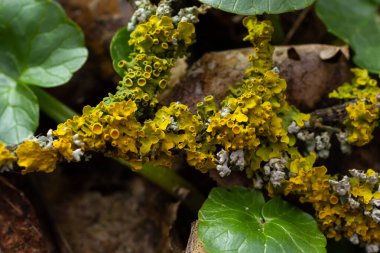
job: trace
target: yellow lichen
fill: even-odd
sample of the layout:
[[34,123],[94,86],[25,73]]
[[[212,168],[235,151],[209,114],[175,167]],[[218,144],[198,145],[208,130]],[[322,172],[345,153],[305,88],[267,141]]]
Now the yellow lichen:
[[377,103],[377,98],[375,103],[368,103],[365,101],[359,101],[353,104],[347,105],[346,110],[348,115],[346,120],[343,122],[346,126],[348,131],[348,135],[347,137],[348,143],[358,146],[362,146],[370,142],[373,137],[372,133],[374,129],[378,124],[379,113],[379,109]]
[[13,154],[7,149],[5,144],[0,142],[0,168],[4,166],[5,166],[12,164],[15,160],[16,162],[16,156]]
[[27,140],[20,144],[15,151],[18,160],[17,161],[18,166],[22,167],[23,169],[21,172],[24,174],[31,172],[40,171],[47,172],[51,172],[55,170],[58,157],[58,154],[50,149],[42,148],[40,146],[36,141]]
[[345,83],[336,90],[329,94],[330,98],[346,99],[344,100],[355,99],[358,101],[349,104],[346,108],[347,114],[347,119],[343,122],[347,128],[348,134],[347,140],[350,145],[362,146],[368,143],[373,138],[372,133],[374,129],[378,124],[377,120],[379,119],[379,106],[378,97],[380,94],[380,89],[377,85],[377,81],[369,76],[368,71],[363,69],[355,68],[351,70],[355,76],[352,81],[352,83]]
[[[338,198],[334,192],[329,182],[333,177],[327,174],[327,169],[324,167],[316,167],[308,170],[300,170],[296,176],[289,179],[284,190],[285,195],[291,194],[300,196],[300,202],[305,203],[311,203],[315,210],[317,219],[321,229],[328,238],[334,238],[339,241],[343,235],[349,238],[356,234],[361,241],[367,243],[372,243],[380,241],[380,228],[376,221],[371,217],[370,212],[366,216],[365,212],[373,209],[372,205],[368,205],[372,199],[380,199],[380,194],[374,186],[365,181],[361,181],[356,178],[351,178],[351,189],[346,193],[358,203],[358,207],[352,207],[350,203],[346,197],[342,198]],[[373,170],[368,170],[365,175],[369,177],[373,176],[377,177]],[[369,210],[362,210],[363,206],[369,208]]]

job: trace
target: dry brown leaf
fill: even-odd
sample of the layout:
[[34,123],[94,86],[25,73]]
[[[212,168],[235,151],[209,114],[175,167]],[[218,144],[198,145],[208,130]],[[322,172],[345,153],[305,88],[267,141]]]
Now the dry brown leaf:
[[34,209],[29,201],[24,194],[11,184],[4,178],[0,176],[0,253],[43,253],[50,252],[50,245],[44,237]]

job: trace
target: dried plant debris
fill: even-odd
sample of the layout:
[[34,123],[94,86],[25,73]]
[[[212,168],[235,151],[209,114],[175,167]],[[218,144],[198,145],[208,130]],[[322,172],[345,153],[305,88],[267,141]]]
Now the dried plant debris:
[[24,194],[11,184],[4,178],[0,176],[0,253],[43,253],[52,252],[50,245],[44,236],[42,232],[40,224],[33,207],[29,201],[24,195]]

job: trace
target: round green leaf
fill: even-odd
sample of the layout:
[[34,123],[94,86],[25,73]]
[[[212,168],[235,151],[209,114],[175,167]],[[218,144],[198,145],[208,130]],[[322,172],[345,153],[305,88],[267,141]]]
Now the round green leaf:
[[380,73],[380,16],[378,12],[380,1],[378,0],[352,0],[348,1],[338,0],[319,0],[316,6],[317,12],[319,16],[329,29],[329,31],[350,45],[355,52],[353,60],[360,67],[365,68],[372,72]]
[[203,244],[208,253],[249,253],[253,252],[258,253],[262,252],[271,253],[305,252],[309,253],[326,252],[326,240],[322,233],[320,232],[314,219],[308,214],[295,207],[278,197],[272,199],[265,203],[265,201],[261,192],[245,188],[235,187],[230,189],[222,188],[214,188],[200,210],[198,230],[199,238]]
[[126,26],[123,28],[119,29],[113,37],[110,46],[110,50],[111,56],[113,63],[114,70],[122,77],[124,76],[124,70],[118,67],[118,64],[120,60],[126,60],[129,58],[129,54],[133,51],[133,49],[128,43],[130,37],[131,31],[128,30]]
[[209,5],[213,7],[224,11],[238,14],[243,15],[257,15],[266,13],[269,14],[276,14],[288,12],[297,10],[302,9],[312,4],[315,0],[200,0],[201,2]]
[[39,115],[39,111],[37,99],[33,92],[26,86],[16,84],[14,80],[0,73],[0,141],[9,144],[17,144],[27,137],[33,134],[38,125]]
[[81,67],[85,61],[88,53],[84,45],[84,40],[83,35],[78,26],[67,18],[63,10],[55,1],[49,0],[0,0],[0,72],[15,80],[16,83],[30,84],[45,87],[51,87],[60,85],[66,82],[71,78],[73,73]]

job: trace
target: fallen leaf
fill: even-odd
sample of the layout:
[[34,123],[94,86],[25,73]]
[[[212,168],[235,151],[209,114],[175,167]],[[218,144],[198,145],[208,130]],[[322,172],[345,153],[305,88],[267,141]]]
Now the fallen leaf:
[[24,194],[4,178],[0,176],[0,253],[41,253],[50,252],[49,245],[42,232],[40,224],[33,207]]

